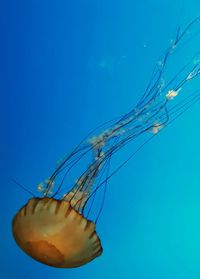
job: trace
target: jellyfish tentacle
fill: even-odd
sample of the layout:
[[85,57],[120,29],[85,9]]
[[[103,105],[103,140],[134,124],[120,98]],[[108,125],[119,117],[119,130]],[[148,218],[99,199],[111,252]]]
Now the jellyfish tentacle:
[[[151,78],[142,96],[136,106],[127,113],[117,118],[113,121],[107,121],[105,125],[100,125],[99,129],[95,129],[74,149],[56,169],[50,178],[50,180],[47,184],[47,193],[51,188],[51,181],[55,180],[62,175],[61,180],[56,191],[52,197],[55,197],[60,191],[70,171],[81,164],[82,159],[90,155],[90,160],[86,167],[78,176],[78,178],[62,198],[67,201],[78,211],[83,212],[86,205],[91,196],[93,197],[100,187],[107,184],[108,179],[112,176],[112,172],[98,185],[97,179],[103,171],[113,155],[120,149],[146,132],[149,137],[130,157],[134,156],[146,143],[163,129],[169,125],[173,120],[177,118],[199,100],[199,95],[190,95],[178,103],[172,104],[177,97],[182,94],[186,84],[197,78],[200,74],[200,61],[193,62],[196,58],[196,54],[174,74],[172,78],[165,82],[164,75],[169,58],[177,51],[177,47],[181,42],[185,42],[183,39],[190,29],[200,18],[200,16],[188,24],[182,32],[179,25],[177,29],[175,38],[169,47],[163,53],[160,57],[159,61],[154,68]],[[154,134],[150,136],[149,133]]]

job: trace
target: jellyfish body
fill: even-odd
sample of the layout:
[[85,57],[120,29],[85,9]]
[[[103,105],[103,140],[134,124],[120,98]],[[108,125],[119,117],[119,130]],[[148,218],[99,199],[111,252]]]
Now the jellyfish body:
[[13,221],[13,235],[18,245],[31,257],[47,265],[62,268],[71,268],[80,266],[89,262],[98,256],[101,255],[102,251],[100,240],[95,230],[95,224],[85,218],[73,208],[69,202],[62,200],[56,200],[52,198],[31,198],[28,202],[16,215]]
[[[120,117],[106,123],[93,131],[85,138],[81,142],[56,168],[48,179],[38,185],[38,191],[42,194],[42,198],[33,198],[17,213],[13,221],[13,235],[18,245],[31,257],[47,265],[58,267],[76,267],[85,264],[101,254],[102,252],[101,242],[95,230],[95,225],[100,215],[104,203],[107,184],[108,180],[124,165],[148,142],[162,130],[197,102],[200,100],[200,93],[190,94],[178,103],[174,103],[174,99],[179,97],[187,84],[189,84],[200,75],[200,61],[194,57],[169,79],[166,84],[163,80],[166,66],[170,56],[175,52],[177,47],[192,26],[200,20],[200,17],[192,21],[181,33],[179,27],[177,33],[172,45],[166,50],[160,59],[153,72],[152,77],[137,105],[127,113]],[[137,138],[142,135],[147,135],[147,138],[120,166],[110,173],[110,162],[112,157],[123,147]],[[94,202],[97,193],[100,189],[104,189],[101,203],[96,218],[94,222],[90,221],[91,208],[94,208]],[[84,168],[76,177],[71,184],[68,174],[75,169],[79,169],[79,162]],[[55,183],[57,189],[52,191]],[[64,194],[56,199],[54,197]]]

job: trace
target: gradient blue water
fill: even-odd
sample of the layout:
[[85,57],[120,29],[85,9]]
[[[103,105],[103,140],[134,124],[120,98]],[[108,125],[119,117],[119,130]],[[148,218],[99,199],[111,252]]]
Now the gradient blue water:
[[[33,260],[24,254],[16,245],[11,235],[11,224],[13,216],[29,197],[10,180],[14,178],[34,191],[39,182],[49,176],[57,161],[61,158],[91,129],[103,122],[128,111],[139,98],[158,56],[166,47],[173,37],[179,20],[183,26],[200,14],[200,4],[198,0],[186,0],[183,9],[180,1],[143,0],[139,1],[112,0],[42,1],[37,0],[25,1],[3,0],[0,4],[1,32],[1,121],[1,199],[0,222],[0,278],[91,278],[179,279],[200,278],[200,191],[199,182],[200,134],[199,130],[200,104],[196,105],[150,143],[116,175],[110,180],[104,209],[97,227],[104,249],[103,255],[89,264],[77,269],[57,269],[48,267]],[[200,48],[196,40],[187,51],[195,51]]]

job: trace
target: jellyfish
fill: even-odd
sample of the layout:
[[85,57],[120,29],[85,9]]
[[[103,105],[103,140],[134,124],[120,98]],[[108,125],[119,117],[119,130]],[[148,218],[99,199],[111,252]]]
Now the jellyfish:
[[[188,93],[190,83],[199,77],[200,71],[200,62],[196,55],[186,63],[168,81],[164,80],[165,71],[169,58],[181,47],[188,42],[184,40],[189,30],[200,20],[200,16],[194,20],[182,31],[179,26],[174,40],[160,57],[154,69],[150,80],[143,94],[135,106],[126,114],[106,122],[89,133],[57,166],[48,179],[38,184],[39,197],[34,196],[18,211],[13,220],[12,227],[13,235],[16,242],[23,251],[35,260],[47,265],[60,268],[71,268],[81,266],[91,261],[102,254],[102,244],[96,230],[96,226],[104,204],[108,180],[121,168],[146,144],[192,106],[200,100],[200,91],[196,91],[192,94]],[[115,169],[111,173],[110,169],[111,159],[119,150],[142,135],[146,138],[133,153]],[[96,198],[98,202],[98,208],[95,219],[90,217]],[[176,101],[185,89],[187,96],[177,102]],[[71,180],[71,174],[74,170],[78,178]],[[101,202],[97,196],[101,190]]]

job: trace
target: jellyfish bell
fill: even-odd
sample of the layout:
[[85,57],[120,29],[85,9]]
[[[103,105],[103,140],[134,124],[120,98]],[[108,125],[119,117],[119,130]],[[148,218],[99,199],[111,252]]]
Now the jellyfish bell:
[[83,210],[88,200],[92,186],[96,176],[100,170],[102,161],[104,157],[101,153],[95,155],[95,161],[91,163],[85,172],[75,181],[75,185],[60,199],[56,199],[52,196],[52,190],[54,186],[54,181],[65,164],[68,159],[61,163],[56,169],[50,178],[46,179],[44,183],[39,183],[37,189],[44,196],[41,198],[33,198],[29,200],[25,206],[21,208],[14,218],[12,226],[13,234],[16,242],[23,251],[36,260],[47,265],[62,268],[69,268],[78,267],[91,261],[102,254],[102,248],[100,239],[96,232],[96,227],[95,223],[84,217]]
[[36,260],[50,266],[62,268],[69,268],[78,267],[87,263],[101,255],[102,249],[100,240],[95,230],[95,224],[91,221],[88,220],[75,209],[69,201],[63,200],[57,200],[53,198],[46,197],[44,198],[33,198],[28,201],[26,205],[21,208],[14,218],[13,223],[13,235],[18,245],[23,251]]

